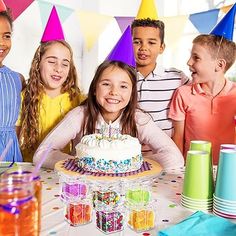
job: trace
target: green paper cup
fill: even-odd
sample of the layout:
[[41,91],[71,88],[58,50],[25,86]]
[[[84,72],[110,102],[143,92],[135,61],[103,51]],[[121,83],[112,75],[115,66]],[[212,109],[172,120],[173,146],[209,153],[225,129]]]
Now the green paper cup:
[[190,143],[190,150],[194,150],[205,151],[211,154],[211,146],[212,148],[211,142],[202,140],[192,140]]
[[211,159],[209,152],[203,151],[191,150],[187,152],[187,154],[186,165],[184,179],[183,190],[183,195],[190,198],[195,199],[200,199],[204,200],[211,199],[213,198],[214,186],[213,173]]

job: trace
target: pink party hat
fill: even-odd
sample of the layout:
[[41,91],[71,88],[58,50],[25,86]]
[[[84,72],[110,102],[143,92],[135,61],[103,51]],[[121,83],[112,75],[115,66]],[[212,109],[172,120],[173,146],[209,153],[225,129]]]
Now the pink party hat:
[[158,20],[158,15],[154,0],[142,0],[142,1],[139,8],[138,13],[135,19],[145,19],[149,18],[153,20]]
[[132,27],[128,26],[115,46],[109,54],[106,59],[106,60],[113,61],[120,61],[129,65],[130,66],[134,67],[136,66],[134,54],[133,44],[132,39],[131,28]]
[[4,4],[3,0],[0,0],[0,12],[7,11],[7,9],[5,3]]
[[57,13],[56,8],[54,5],[51,12],[47,23],[42,37],[41,42],[44,42],[56,40],[65,40],[64,34],[63,31],[58,14]]
[[233,41],[233,39],[234,25],[236,10],[236,2],[222,19],[213,29],[210,33],[211,34],[219,36],[222,36],[230,41]]

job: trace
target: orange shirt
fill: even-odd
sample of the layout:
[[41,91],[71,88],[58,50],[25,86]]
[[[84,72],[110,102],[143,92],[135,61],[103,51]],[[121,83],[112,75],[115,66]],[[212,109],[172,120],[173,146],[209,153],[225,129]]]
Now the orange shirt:
[[223,90],[215,97],[209,95],[204,92],[199,84],[191,85],[185,85],[176,90],[175,94],[174,94],[170,108],[169,117],[170,118],[176,121],[185,121],[184,142],[184,155],[186,158],[186,152],[189,150],[190,140],[204,140],[213,142],[212,143],[213,164],[218,164],[220,144],[234,143],[234,117],[236,114],[236,83],[228,80],[226,80],[226,84]]

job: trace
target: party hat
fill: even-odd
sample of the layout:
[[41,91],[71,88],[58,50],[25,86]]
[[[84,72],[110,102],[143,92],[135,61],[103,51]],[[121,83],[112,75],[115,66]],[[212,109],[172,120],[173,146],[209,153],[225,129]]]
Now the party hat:
[[63,31],[58,14],[57,13],[55,6],[54,5],[51,12],[47,23],[42,37],[41,42],[53,41],[54,40],[65,40]]
[[233,41],[233,39],[234,23],[236,11],[236,2],[232,7],[222,19],[213,29],[210,33],[211,34],[219,36],[222,36],[230,41]]
[[8,11],[7,10],[5,3],[4,4],[3,0],[0,0],[0,12],[4,11]]
[[145,19],[149,18],[153,20],[157,20],[158,18],[157,10],[155,4],[154,0],[142,0],[141,4],[139,8],[138,13],[136,17],[136,19]]
[[131,32],[131,28],[132,27],[128,26],[117,43],[107,57],[106,60],[113,61],[120,61],[125,63],[129,65],[130,66],[135,67],[136,65],[135,61],[133,45]]

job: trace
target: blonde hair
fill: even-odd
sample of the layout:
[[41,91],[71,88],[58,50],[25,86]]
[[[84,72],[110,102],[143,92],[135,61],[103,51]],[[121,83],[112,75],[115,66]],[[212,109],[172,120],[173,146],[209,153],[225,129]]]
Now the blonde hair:
[[233,42],[228,40],[221,36],[211,35],[201,34],[194,39],[193,42],[194,43],[202,45],[206,45],[210,54],[211,54],[212,58],[217,59],[224,59],[226,62],[225,72],[234,64],[236,57],[236,44]]

